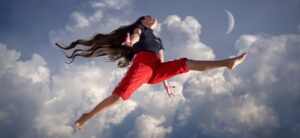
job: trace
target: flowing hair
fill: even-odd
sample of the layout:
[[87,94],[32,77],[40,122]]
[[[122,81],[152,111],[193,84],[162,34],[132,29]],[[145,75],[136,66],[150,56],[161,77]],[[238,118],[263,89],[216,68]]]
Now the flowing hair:
[[[67,46],[63,46],[57,43],[55,43],[56,46],[62,49],[65,54],[67,58],[71,59],[71,60],[68,64],[72,63],[74,61],[75,57],[79,56],[89,58],[103,56],[107,55],[109,61],[113,62],[119,59],[120,59],[117,65],[121,68],[129,66],[134,56],[134,54],[132,50],[132,47],[122,46],[122,42],[124,42],[128,32],[132,34],[134,29],[136,25],[141,23],[141,20],[143,20],[145,16],[141,16],[133,23],[128,25],[120,26],[119,28],[115,30],[110,33],[106,34],[97,33],[88,40],[79,39],[70,43],[71,44]],[[65,50],[69,50],[74,48],[75,50],[74,49],[71,55],[67,55],[64,51]],[[83,45],[82,46],[88,47],[88,49],[82,49],[76,48],[75,47],[79,45]]]

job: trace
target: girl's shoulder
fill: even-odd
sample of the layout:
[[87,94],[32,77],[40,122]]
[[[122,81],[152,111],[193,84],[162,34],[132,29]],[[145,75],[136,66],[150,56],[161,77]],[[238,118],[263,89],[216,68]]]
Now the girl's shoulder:
[[145,26],[142,24],[139,24],[135,25],[135,29],[136,28],[142,29],[141,30],[143,34],[146,30],[147,29],[146,26]]

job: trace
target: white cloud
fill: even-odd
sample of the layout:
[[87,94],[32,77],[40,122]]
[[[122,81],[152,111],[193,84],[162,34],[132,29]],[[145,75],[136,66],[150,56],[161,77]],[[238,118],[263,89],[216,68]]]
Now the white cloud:
[[166,19],[161,25],[161,31],[159,34],[163,40],[164,47],[165,47],[168,52],[166,53],[166,57],[172,59],[182,57],[187,57],[192,59],[205,60],[210,60],[215,58],[215,54],[214,56],[212,49],[201,42],[199,36],[201,32],[201,25],[194,17],[188,16],[184,19],[181,19],[179,16],[175,15],[171,15],[166,18]]
[[[137,115],[137,118],[132,118],[134,123],[127,128],[127,136],[145,137],[149,136],[162,137],[173,137],[180,133],[189,136],[204,136],[223,137],[246,136],[250,137],[257,136],[273,136],[278,134],[277,130],[285,132],[279,136],[289,136],[298,135],[298,121],[282,124],[290,118],[297,118],[297,106],[288,106],[298,102],[299,96],[297,92],[300,88],[298,84],[300,71],[299,58],[297,54],[300,50],[299,35],[286,35],[276,36],[248,35],[249,40],[242,36],[238,41],[246,41],[237,44],[237,48],[249,45],[248,56],[244,64],[240,65],[236,70],[232,71],[221,69],[205,72],[194,72],[171,79],[171,83],[176,84],[177,88],[175,91],[179,98],[172,102],[168,101],[163,88],[159,85],[145,85],[138,90],[130,100],[93,119],[87,126],[84,134],[75,134],[72,125],[76,118],[110,94],[115,85],[122,77],[125,70],[115,69],[110,74],[104,73],[111,69],[98,67],[94,62],[81,65],[64,66],[58,74],[50,75],[46,64],[41,56],[34,54],[31,60],[25,61],[19,61],[20,53],[14,50],[8,50],[3,44],[0,46],[1,52],[0,68],[1,92],[2,109],[0,113],[0,119],[5,120],[1,128],[9,130],[18,125],[18,133],[4,135],[15,136],[25,135],[27,137],[43,136],[50,137],[78,137],[82,136],[91,137],[102,136],[111,137],[112,128],[123,123],[126,117],[133,116],[132,112],[143,113],[147,115]],[[160,35],[167,32],[168,25],[162,24]],[[205,58],[213,58],[213,55],[207,46],[202,46],[207,48],[206,55],[212,55]],[[12,104],[13,98],[17,98],[18,102]],[[174,53],[168,56],[175,58],[177,53]],[[19,69],[21,64],[26,73]],[[23,114],[23,118],[18,118],[19,114]],[[21,128],[18,122],[24,122]],[[146,129],[140,131],[141,125]],[[172,35],[168,38],[171,42]],[[165,48],[171,48],[167,44]],[[174,45],[175,48],[182,45]],[[43,68],[42,72],[37,68]],[[106,81],[101,81],[107,77]]]
[[[205,44],[201,43],[199,38],[201,27],[200,23],[192,17],[187,17],[182,20],[179,16],[173,15],[167,17],[160,25],[160,30],[156,32],[162,39],[164,46],[166,50],[166,61],[171,60],[178,59],[182,57],[186,57],[196,59],[213,59],[214,55],[212,52],[211,48],[207,47]],[[139,109],[141,109],[141,112],[149,115],[150,116],[156,116],[163,115],[166,119],[166,124],[169,125],[173,123],[173,119],[176,112],[180,103],[184,103],[185,99],[183,95],[184,90],[183,85],[188,76],[194,75],[192,74],[196,72],[192,72],[184,74],[169,79],[169,83],[177,87],[173,90],[177,96],[173,99],[168,98],[164,89],[161,84],[150,86],[144,86],[139,88],[138,92],[135,92],[135,98],[139,104]],[[181,36],[181,40],[177,39]]]
[[[42,111],[41,109],[39,115],[37,119],[37,127],[43,130],[48,136],[53,136],[62,135],[63,132],[60,129],[56,129],[60,126],[66,129],[67,133],[63,136],[72,136],[74,131],[70,124],[72,125],[75,120],[83,113],[88,111],[105,98],[110,95],[115,85],[112,81],[116,81],[115,78],[119,78],[112,74],[108,74],[104,72],[101,68],[94,65],[74,65],[64,69],[63,73],[52,76],[52,94],[49,100],[45,101]],[[137,105],[134,101],[129,100],[123,104],[113,108],[109,111],[103,114],[92,121],[87,125],[87,132],[86,136],[97,135],[104,135],[110,131],[106,132],[105,130],[110,128],[111,125],[121,123],[124,118],[131,112],[134,111]],[[53,110],[60,111],[58,112],[53,112]],[[45,113],[50,117],[44,116]],[[65,117],[64,121],[60,120]],[[105,78],[105,81],[102,80]]]
[[[288,137],[300,135],[298,116],[300,70],[299,57],[300,35],[292,35],[269,36],[265,34],[252,35],[248,34],[240,37],[235,44],[238,52],[248,51],[247,60],[235,70],[218,69],[213,71],[201,72],[192,71],[170,79],[169,82],[176,85],[175,93],[177,98],[172,100],[168,98],[162,85],[144,85],[135,92],[129,100],[92,119],[87,125],[83,134],[74,133],[73,123],[83,112],[87,112],[99,102],[110,94],[115,86],[122,78],[126,69],[116,69],[115,65],[107,64],[101,61],[94,61],[80,65],[75,64],[63,66],[57,74],[50,74],[43,57],[34,53],[31,60],[25,61],[19,60],[21,53],[11,49],[7,49],[5,45],[0,44],[0,68],[1,100],[0,120],[4,123],[0,125],[0,137],[111,137],[115,136],[142,137],[269,137],[277,136]],[[71,19],[64,29],[50,31],[50,38],[51,42],[59,41],[68,43],[79,38],[86,38],[97,32],[105,33],[136,19],[137,15],[132,10],[132,1],[110,0],[112,1],[91,1],[90,6],[91,10],[74,11],[71,15]],[[189,16],[182,18],[176,15],[171,15],[159,24],[159,28],[156,32],[162,39],[166,52],[166,60],[171,60],[182,57],[186,57],[197,60],[212,60],[216,58],[210,47],[200,41],[201,25],[194,17]],[[120,131],[124,133],[113,134]],[[108,13],[107,10],[114,10]]]
[[0,99],[1,103],[1,118],[2,122],[0,126],[1,130],[0,137],[37,137],[37,130],[31,127],[34,122],[34,118],[37,114],[40,107],[42,103],[46,98],[49,93],[49,88],[47,84],[49,83],[49,71],[45,65],[43,58],[36,54],[33,54],[33,56],[30,60],[26,61],[19,61],[21,53],[14,50],[8,50],[6,46],[0,43],[0,75],[1,95]]
[[[2,67],[0,71],[0,75],[1,74],[5,72],[16,73],[16,75],[18,75],[22,77],[30,79],[33,83],[37,83],[43,81],[48,81],[47,79],[49,76],[49,72],[47,68],[45,68],[46,63],[44,59],[40,56],[37,54],[33,54],[31,61],[19,62],[15,62],[20,58],[21,54],[22,53],[11,50],[7,51],[6,46],[0,43],[1,49],[0,48],[1,53],[0,58],[2,59],[6,59],[8,60],[4,60],[0,63]],[[24,66],[26,66],[29,68],[24,68]]]
[[60,42],[68,45],[72,41],[76,40],[79,38],[85,39],[89,39],[93,35],[100,32],[103,33],[108,33],[120,26],[125,24],[129,24],[131,20],[135,20],[138,18],[134,17],[138,13],[133,13],[132,8],[133,10],[133,4],[131,0],[111,0],[99,1],[95,0],[90,2],[88,6],[80,10],[74,11],[70,17],[70,21],[66,25],[64,29],[52,30],[49,34],[51,43]]
[[110,8],[116,10],[120,10],[131,6],[132,2],[131,0],[109,0],[99,1],[93,0],[95,1],[90,2],[91,6],[95,8],[106,8],[104,7]]
[[[71,16],[75,21],[76,25],[75,23],[75,28],[76,26],[81,27],[86,27],[90,25],[89,20],[84,16],[80,13],[76,12],[74,12]],[[66,29],[68,30],[72,30],[70,29],[68,29],[68,25]]]
[[[3,131],[8,131],[15,130],[19,133],[0,133],[0,137],[16,137],[20,136],[25,137],[37,137],[41,136],[50,137],[79,137],[79,135],[74,133],[73,122],[84,112],[88,111],[111,93],[115,85],[112,81],[117,81],[124,72],[119,70],[119,74],[114,73],[110,74],[105,73],[101,68],[93,64],[75,65],[66,66],[61,69],[62,71],[57,74],[50,76],[49,71],[43,58],[37,54],[33,54],[32,60],[24,61],[19,60],[20,52],[7,49],[5,45],[1,44],[0,60],[1,66],[0,70],[1,98],[1,104],[0,119],[3,123],[0,126]],[[84,135],[88,137],[94,135],[104,135],[110,131],[99,131],[100,130],[110,129],[110,126],[121,123],[128,114],[135,110],[137,103],[129,99],[127,102],[113,108],[109,111],[90,123],[87,127],[93,127],[94,130]],[[104,82],[102,78],[106,78]]]
[[[222,72],[224,70],[218,70],[199,74],[188,77],[184,85],[184,89],[183,93],[187,100],[185,104],[179,107],[176,122],[177,126],[173,127],[172,137],[181,133],[187,133],[191,136],[236,137],[272,137],[276,136],[285,137],[298,136],[298,121],[286,124],[284,122],[292,118],[295,121],[298,107],[293,107],[288,105],[298,103],[300,95],[297,92],[300,88],[296,83],[299,82],[300,70],[295,71],[299,68],[299,57],[296,53],[300,52],[300,35],[291,35],[269,36],[265,35],[250,35],[242,36],[237,41],[236,46],[238,50],[247,47],[252,47],[247,50],[248,54],[246,61],[235,70]],[[201,130],[202,134],[196,131],[189,131],[185,128],[193,127],[197,130]],[[181,132],[183,128],[188,132]],[[184,113],[188,111],[186,115]]]
[[[8,71],[16,72],[19,76],[31,79],[33,83],[35,83],[45,81],[49,81],[47,80],[49,77],[49,70],[45,67],[46,63],[43,58],[39,55],[37,54],[33,54],[31,61],[20,62],[16,62],[15,66],[12,68],[6,68],[10,70]],[[24,68],[24,66],[26,66],[29,68]]]
[[236,48],[239,50],[239,54],[245,52],[249,51],[251,47],[253,44],[257,39],[255,36],[251,35],[242,35],[235,43]]
[[132,1],[130,0],[105,0],[104,2],[110,7],[114,9],[120,10],[120,9],[124,8],[132,3]]
[[[160,23],[160,28],[157,33],[162,37],[165,48],[173,52],[166,53],[166,60],[171,60],[185,56],[196,59],[213,59],[214,55],[211,49],[204,44],[200,42],[199,36],[201,32],[201,26],[199,22],[194,18],[189,16],[181,21],[180,17],[175,15],[167,17],[164,22]],[[152,116],[163,114],[166,119],[167,117],[166,123],[168,124],[172,123],[172,119],[177,108],[176,107],[180,102],[184,101],[184,97],[182,96],[182,92],[183,88],[182,85],[188,74],[186,74],[181,76],[174,78],[170,81],[171,84],[175,84],[176,86],[175,92],[177,96],[173,101],[166,96],[164,88],[161,87],[161,85],[151,86],[144,85],[140,88],[135,93],[132,97],[134,99],[140,104],[139,110]],[[110,30],[114,29],[122,24],[125,24],[126,20],[118,17],[120,17],[119,15],[116,17],[105,14],[102,19],[95,22],[99,26],[91,25],[83,28],[77,27],[81,24],[77,22],[70,22],[69,28],[73,28],[65,31],[53,31],[51,37],[52,40],[64,38],[66,33],[69,32],[73,35],[67,37],[69,38],[73,37],[78,39],[80,35],[88,34],[90,32],[89,28],[109,28]],[[113,74],[117,72],[119,77],[114,77],[113,81],[109,83],[116,84],[120,79],[121,81],[124,72],[120,72],[111,67],[107,67],[109,68],[103,70],[104,72],[108,72],[112,70]],[[56,96],[49,100],[48,103],[59,100],[64,100]],[[89,23],[93,14],[88,15],[82,14]],[[93,2],[94,7],[101,7],[107,3],[97,3]],[[178,37],[182,35],[187,37],[182,38],[181,37],[182,41],[177,40],[177,36]],[[183,53],[179,53],[180,49]],[[114,23],[119,24],[114,26]],[[167,53],[174,53],[170,55]],[[172,45],[168,44],[169,41]],[[104,31],[98,31],[101,32],[106,32]],[[102,63],[98,63],[101,65]]]
[[155,118],[151,116],[142,114],[142,115],[138,117],[135,121],[135,126],[133,130],[133,131],[130,132],[128,136],[130,137],[145,138],[164,138],[166,134],[168,134],[172,132],[172,126],[164,127],[163,124],[165,122],[165,118],[162,116]]
[[211,114],[211,117],[207,117],[199,122],[198,127],[200,127],[204,134],[209,135],[213,135],[217,136],[226,135],[223,137],[230,136],[228,137],[242,134],[247,135],[251,137],[253,136],[252,131],[256,131],[255,129],[262,127],[263,129],[268,123],[267,127],[272,128],[279,126],[277,120],[272,113],[268,108],[262,105],[258,105],[255,100],[255,98],[248,95],[244,95],[246,96],[238,98],[236,97],[230,97],[229,100],[223,100],[222,104],[227,103],[224,105],[220,105],[220,101],[216,102],[217,106],[211,106],[215,108],[212,110],[208,109],[209,114]]
[[[37,81],[44,82],[43,87],[48,88],[48,91],[41,100],[41,96],[28,94],[28,96],[34,98],[39,103],[28,104],[24,104],[29,106],[36,105],[39,107],[33,108],[35,114],[28,118],[32,120],[25,125],[35,127],[28,129],[24,129],[25,133],[29,130],[35,130],[36,134],[48,137],[80,137],[80,134],[74,134],[72,124],[82,113],[89,110],[104,98],[109,95],[114,87],[124,74],[124,70],[116,69],[112,69],[112,67],[107,67],[103,68],[103,63],[99,63],[99,67],[94,64],[74,65],[62,67],[60,72],[51,76],[49,74],[43,77],[42,73],[47,73],[47,71],[38,71],[31,69],[31,66],[37,67],[46,65],[40,56],[33,56],[36,57],[23,66],[24,70],[28,70],[36,73],[27,72],[22,74],[28,74],[29,78]],[[175,90],[177,97],[173,102],[168,101],[165,91],[161,86],[145,86],[140,88],[135,94],[135,101],[130,100],[126,103],[111,110],[92,120],[86,127],[84,137],[100,136],[111,137],[111,125],[120,124],[132,111],[140,111],[148,114],[137,117],[132,128],[136,131],[131,131],[131,135],[144,137],[148,136],[163,137],[172,132],[171,124],[174,116],[178,108],[179,103],[183,103],[184,99],[182,92],[184,90],[182,85],[188,74],[172,79],[177,82],[170,81],[178,87]],[[188,56],[195,59],[213,59],[214,55],[211,49],[204,44],[200,42],[199,36],[201,32],[201,25],[194,17],[187,17],[183,20],[179,17],[174,15],[168,17],[161,25],[161,30],[159,33],[163,39],[165,48],[172,54],[165,56],[171,60],[183,56]],[[92,13],[75,11],[71,16],[71,21],[67,24],[65,29],[50,32],[50,38],[52,42],[75,40],[72,38],[85,38],[82,36],[89,36],[94,32],[107,32],[123,24],[127,23],[128,12],[120,13],[116,16],[113,14],[103,13],[106,8],[117,6],[118,1],[104,1],[104,3],[91,3],[95,9]],[[9,53],[18,56],[18,53],[11,50],[5,51],[4,54]],[[18,106],[7,106],[13,111],[18,110]],[[24,63],[21,61],[16,61],[18,58],[13,57],[11,63],[17,62]],[[188,114],[184,115],[186,119],[190,117],[193,111]],[[22,70],[12,70],[16,73],[22,72]],[[141,126],[147,129],[139,130]],[[112,70],[111,74],[104,73]],[[141,107],[136,107],[138,102]],[[32,88],[32,84],[26,86]],[[124,15],[123,19],[118,17]],[[18,83],[14,86],[18,88]],[[104,83],[103,78],[107,79]],[[131,126],[126,129],[130,130]],[[99,27],[99,31],[95,29]],[[10,122],[15,124],[17,122]],[[103,5],[109,5],[104,7]],[[163,126],[168,125],[168,127]]]

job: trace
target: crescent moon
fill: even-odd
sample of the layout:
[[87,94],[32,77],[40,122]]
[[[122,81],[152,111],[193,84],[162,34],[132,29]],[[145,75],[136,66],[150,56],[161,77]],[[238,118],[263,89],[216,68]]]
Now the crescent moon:
[[233,30],[235,23],[234,17],[233,17],[232,13],[225,9],[226,15],[227,15],[228,23],[228,27],[226,32],[226,36],[227,35]]

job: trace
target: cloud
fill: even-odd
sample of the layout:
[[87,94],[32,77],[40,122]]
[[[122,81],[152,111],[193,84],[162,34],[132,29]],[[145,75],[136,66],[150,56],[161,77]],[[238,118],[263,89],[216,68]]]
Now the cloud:
[[[143,118],[151,120],[154,118],[161,117],[165,118],[163,122],[164,122],[164,126],[169,126],[173,124],[174,118],[177,114],[178,106],[181,104],[185,103],[185,98],[183,95],[185,89],[183,85],[187,78],[195,73],[191,71],[190,73],[183,74],[169,79],[169,83],[176,86],[176,89],[172,90],[176,93],[176,99],[169,99],[165,93],[165,91],[161,84],[152,86],[145,87],[141,87],[135,94],[134,98],[139,104],[138,111],[143,115],[139,115],[135,121],[134,129],[130,133],[130,135],[141,137],[153,136],[154,137],[163,137],[166,133],[165,131],[151,132],[147,129],[143,131],[142,130],[138,130],[135,128],[141,128],[140,124],[148,121],[141,122],[140,119]],[[213,59],[214,55],[211,48],[200,42],[199,36],[201,32],[201,26],[199,22],[194,18],[190,16],[183,19],[176,15],[171,15],[166,18],[160,25],[160,29],[156,33],[162,38],[164,46],[166,50],[166,54],[165,61],[177,59],[183,57],[187,57],[193,59],[200,59],[204,60]],[[142,128],[153,128],[150,122],[149,125]],[[168,134],[173,131],[167,130]],[[159,135],[156,133],[161,132]]]
[[132,1],[130,0],[105,0],[100,2],[98,1],[93,1],[91,2],[91,6],[97,8],[102,8],[107,7],[115,10],[119,10],[130,7],[132,5]]
[[[88,111],[99,102],[111,93],[116,84],[121,80],[126,70],[122,69],[117,69],[110,66],[103,67],[103,61],[96,65],[94,61],[80,65],[75,64],[63,66],[57,74],[49,74],[49,70],[46,63],[40,55],[34,53],[31,61],[19,61],[20,52],[9,50],[4,47],[2,51],[2,56],[11,58],[1,58],[6,60],[1,61],[3,67],[17,63],[18,66],[4,71],[5,74],[10,71],[16,74],[20,74],[22,78],[27,78],[40,87],[48,88],[42,96],[28,94],[28,96],[40,102],[35,103],[36,108],[32,109],[35,114],[30,116],[32,121],[25,124],[33,127],[23,130],[26,132],[30,132],[26,130],[32,129],[32,135],[36,135],[50,137],[80,137],[79,134],[74,133],[73,122],[84,112]],[[174,79],[171,83],[177,86],[175,91],[177,96],[173,101],[168,99],[164,89],[159,85],[150,86],[145,85],[139,89],[133,97],[125,103],[114,108],[91,121],[87,127],[84,136],[105,136],[109,137],[112,132],[110,127],[119,124],[132,112],[143,113],[149,118],[157,119],[155,116],[162,114],[158,121],[159,123],[170,124],[176,110],[176,106],[185,99],[182,95],[183,86],[178,81],[183,80],[187,76],[182,76]],[[89,33],[89,28],[95,27],[95,24],[111,25],[113,20],[118,21],[123,19],[100,16],[102,11],[95,10],[92,14],[86,14],[83,12],[74,12],[71,16],[71,22],[67,24],[65,30],[60,30],[52,31],[50,36],[50,40],[60,39],[69,34],[68,39]],[[182,21],[177,20],[176,24],[182,27],[178,30],[176,35],[183,33],[188,36],[200,35],[200,25],[197,20],[191,17],[188,17]],[[210,49],[199,41],[199,39],[186,37],[187,42],[196,44],[201,47],[194,49],[199,51],[205,49],[208,51],[208,56],[202,58],[212,58],[213,56]],[[166,31],[158,32],[162,35],[168,36],[172,28],[173,24],[168,22],[174,18],[181,19],[175,15],[172,18],[166,19],[166,23],[162,23],[162,28]],[[152,135],[163,136],[170,132],[169,126],[165,131]],[[7,120],[7,113],[3,111],[1,114],[2,118]],[[179,58],[175,53],[169,58]],[[138,115],[137,118],[144,118],[144,115]],[[136,128],[137,126],[127,128],[128,130]],[[15,88],[19,88],[19,84],[15,84]],[[33,88],[29,83],[26,87]],[[138,120],[134,119],[133,122],[141,122]],[[171,39],[174,41],[174,37],[168,37]],[[140,135],[132,132],[135,136]],[[180,46],[180,44],[176,44],[175,47]],[[166,48],[171,46],[166,44]],[[107,79],[103,83],[103,78]],[[11,123],[17,124],[16,121]],[[9,104],[5,102],[3,105]]]
[[240,51],[239,53],[245,52],[249,51],[251,47],[253,44],[257,39],[255,36],[251,35],[242,35],[235,43],[236,48]]
[[[106,73],[100,68],[90,64],[65,66],[60,73],[51,76],[45,62],[41,56],[37,54],[33,54],[32,59],[25,61],[18,60],[21,53],[14,50],[7,49],[5,45],[1,44],[0,47],[1,55],[0,81],[1,87],[1,103],[0,118],[2,122],[1,129],[1,137],[61,137],[82,137],[74,132],[73,123],[82,113],[88,111],[100,101],[109,95],[114,87],[115,83],[110,83],[120,76],[116,73],[112,72],[112,74],[105,77]],[[104,135],[109,132],[110,126],[121,123],[124,118],[130,113],[135,110],[137,103],[133,101],[129,100],[125,103],[115,107],[101,116],[98,120],[93,120],[92,125],[94,124],[92,133],[86,133],[85,136],[100,135]],[[103,78],[106,78],[105,84]]]
[[133,4],[131,0],[106,0],[102,1],[92,0],[87,6],[83,6],[83,8],[73,12],[70,17],[70,21],[66,24],[65,28],[50,31],[49,35],[51,43],[60,42],[67,44],[79,38],[85,39],[89,39],[93,35],[100,32],[103,33],[108,33],[120,26],[125,24],[129,24],[131,20],[135,20],[137,15],[136,13],[132,12],[133,8]]
[[49,70],[45,67],[45,63],[42,57],[37,54],[33,54],[32,58],[27,61],[19,61],[21,53],[17,51],[13,50],[8,50],[4,44],[0,44],[0,75],[1,95],[0,99],[1,103],[0,118],[2,122],[0,126],[1,130],[0,133],[0,137],[38,137],[37,130],[31,127],[34,122],[42,103],[46,98],[49,93],[49,88],[47,84],[49,83]]
[[[199,137],[203,136],[218,137],[288,137],[299,136],[299,121],[297,121],[298,108],[297,104],[299,101],[299,85],[296,84],[299,80],[300,72],[299,56],[295,54],[300,52],[300,35],[289,35],[271,36],[264,34],[256,35],[244,35],[239,38],[236,43],[237,50],[247,50],[248,54],[246,61],[234,71],[222,70],[211,71],[206,73],[201,73],[188,77],[184,85],[184,95],[186,99],[186,103],[180,106],[175,117],[178,120],[173,123],[173,132],[171,136],[182,136]],[[190,130],[186,128],[194,128]]]
[[[189,58],[202,59],[213,59],[214,57],[211,48],[200,42],[199,36],[201,32],[201,25],[194,17],[189,16],[183,19],[176,15],[166,17],[168,18],[160,24],[161,31],[156,32],[164,41],[164,47],[172,52],[166,53],[166,60],[173,60],[189,54]],[[85,14],[85,12],[74,12],[71,17],[71,21],[67,24],[65,30],[55,30],[50,33],[50,40],[61,41],[71,40],[71,38],[84,38],[80,36],[88,36],[97,28],[102,29],[98,32],[108,32],[105,30],[112,30],[121,25],[126,23],[128,19],[124,19],[119,15],[114,17],[112,13],[103,14],[105,11],[107,3],[103,2],[91,2],[92,7],[98,7],[98,9],[89,14]],[[170,124],[176,110],[176,105],[184,100],[182,93],[183,88],[181,83],[187,78],[188,74],[185,75],[179,76],[169,81],[172,84],[176,84],[176,88],[175,90],[177,97],[172,101],[166,97],[164,88],[160,85],[149,86],[145,85],[138,89],[132,97],[139,105],[139,106],[136,112],[145,113],[150,116],[155,116],[162,114],[166,119],[166,124]],[[120,79],[121,81],[123,73],[111,66],[103,68],[103,72],[119,72],[118,76],[111,83],[116,85]],[[61,98],[55,97],[48,102],[52,102]],[[180,42],[177,38],[181,36],[185,36]],[[96,15],[102,15],[101,18],[92,18]],[[105,64],[100,62],[99,65],[100,66]],[[126,11],[123,15],[127,16]],[[182,51],[184,53],[179,53],[178,51]],[[174,53],[169,56],[168,53]],[[122,15],[123,13],[117,13]],[[60,39],[64,37],[64,40]],[[100,13],[102,14],[95,14]]]
[[[300,135],[298,118],[299,110],[299,85],[300,67],[298,54],[300,50],[299,35],[285,34],[277,36],[272,36],[265,34],[244,34],[235,42],[237,53],[248,51],[247,60],[235,70],[231,71],[224,68],[203,72],[192,71],[169,79],[170,83],[176,86],[175,93],[177,98],[173,99],[168,98],[162,85],[144,85],[137,90],[129,100],[92,119],[86,126],[84,133],[75,133],[73,126],[74,121],[83,113],[88,111],[98,103],[109,95],[125,73],[126,69],[117,69],[115,65],[94,60],[80,64],[63,65],[56,74],[50,74],[46,62],[43,57],[35,52],[30,60],[25,61],[19,60],[21,52],[7,48],[4,44],[0,44],[0,83],[1,89],[0,118],[2,122],[0,126],[0,137],[120,137],[124,136],[131,137],[296,137]],[[51,31],[49,35],[51,42],[63,42],[68,43],[79,38],[85,38],[96,32],[108,32],[121,25],[129,23],[136,19],[137,13],[132,11],[133,1],[107,0],[105,1],[91,1],[86,9],[74,11],[70,16],[70,20],[64,28]],[[189,16],[183,18],[177,15],[170,15],[159,24],[159,28],[155,33],[161,37],[166,51],[165,56],[166,60],[173,60],[177,58],[186,57],[196,60],[214,60],[215,56],[212,49],[201,41],[201,25],[196,18]]]
[[[165,127],[161,125],[165,122],[165,118],[162,116],[161,116],[158,118],[154,118],[154,117],[142,114],[135,120],[135,123],[133,131],[130,132],[128,136],[132,137],[143,138],[163,138],[168,134],[172,132],[172,128],[171,126]],[[135,134],[132,136],[130,136],[130,134]]]
[[211,48],[202,43],[199,36],[201,32],[201,25],[195,18],[191,16],[187,16],[186,18],[182,19],[178,16],[176,15],[169,15],[163,22],[161,26],[161,30],[159,34],[163,40],[164,47],[165,47],[168,52],[166,53],[166,57],[169,58],[187,57],[192,59],[205,60],[210,60],[215,58],[215,56]]
[[[299,108],[296,103],[300,102],[299,101],[299,93],[295,92],[299,90],[299,85],[295,84],[299,81],[298,77],[294,77],[300,75],[299,68],[299,56],[296,55],[300,50],[299,45],[300,47],[299,35],[292,35],[294,34],[289,35],[271,36],[265,35],[255,35],[259,39],[253,44],[253,48],[249,51],[252,58],[251,61],[249,58],[248,64],[257,66],[255,70],[248,70],[250,74],[246,73],[242,73],[249,75],[253,81],[245,85],[249,86],[248,90],[254,96],[266,105],[267,105],[271,108],[278,119],[279,126],[280,125],[274,134],[282,137],[286,137],[299,136],[299,133],[294,130],[299,130],[299,121],[294,120]],[[287,123],[283,123],[292,118],[293,118],[291,122]],[[297,105],[295,106],[288,106],[290,105]],[[290,114],[286,114],[287,111]]]
[[66,30],[71,31],[72,31],[78,28],[84,28],[88,27],[97,22],[103,17],[103,13],[100,11],[98,11],[93,14],[93,15],[86,17],[86,16],[82,14],[84,13],[76,12],[72,13],[71,18],[71,19],[75,20],[73,21],[75,23],[70,25],[70,24],[66,26]]

